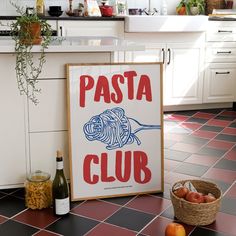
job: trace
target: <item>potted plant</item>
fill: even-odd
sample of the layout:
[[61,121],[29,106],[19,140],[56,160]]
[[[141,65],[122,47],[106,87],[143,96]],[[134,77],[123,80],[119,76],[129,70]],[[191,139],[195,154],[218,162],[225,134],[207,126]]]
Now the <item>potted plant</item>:
[[191,14],[194,15],[205,14],[205,1],[203,0],[189,0],[188,3],[189,9]]
[[[11,3],[16,9],[16,11],[19,15],[14,22],[10,24],[11,37],[15,42],[16,66],[15,66],[17,82],[19,90],[21,94],[25,94],[34,104],[38,104],[37,94],[42,90],[37,87],[38,79],[45,61],[45,50],[48,46],[52,39],[51,28],[49,24],[44,20],[38,17],[34,9],[30,14],[22,7],[20,7],[13,3]],[[40,45],[40,50],[36,58],[36,54],[32,52],[33,45]]]
[[187,6],[188,6],[186,0],[181,0],[177,7],[176,8],[176,13],[179,15],[187,15],[188,11]]

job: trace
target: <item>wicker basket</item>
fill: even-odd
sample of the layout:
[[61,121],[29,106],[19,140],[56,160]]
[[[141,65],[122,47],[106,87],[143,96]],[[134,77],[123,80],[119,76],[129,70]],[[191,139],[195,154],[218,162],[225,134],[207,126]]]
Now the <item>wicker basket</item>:
[[225,7],[225,0],[206,0],[206,14],[209,15],[207,14],[212,14],[213,9],[224,9]]
[[[208,225],[215,221],[216,215],[218,211],[220,206],[221,196],[222,196],[221,191],[215,184],[210,182],[199,180],[183,180],[185,181],[180,181],[176,183],[181,183],[183,184],[188,181],[190,181],[198,191],[204,194],[212,193],[216,198],[216,201],[208,203],[193,203],[189,202],[182,198],[180,198],[175,195],[171,189],[170,193],[171,199],[173,205],[175,217],[184,223],[191,225]],[[172,186],[175,186],[176,182],[175,184]]]

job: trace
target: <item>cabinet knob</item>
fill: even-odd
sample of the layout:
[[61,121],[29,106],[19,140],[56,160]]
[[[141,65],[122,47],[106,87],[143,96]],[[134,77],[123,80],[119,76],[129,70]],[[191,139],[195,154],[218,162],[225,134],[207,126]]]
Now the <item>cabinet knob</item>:
[[229,51],[217,51],[217,54],[231,54],[233,52]]

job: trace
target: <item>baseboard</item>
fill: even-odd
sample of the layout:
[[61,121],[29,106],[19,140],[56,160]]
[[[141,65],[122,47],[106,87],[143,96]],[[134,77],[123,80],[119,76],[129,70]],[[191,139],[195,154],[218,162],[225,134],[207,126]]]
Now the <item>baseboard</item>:
[[164,112],[173,111],[192,110],[211,109],[224,108],[232,108],[236,110],[236,102],[232,103],[232,102],[229,103],[213,103],[205,104],[183,105],[165,106],[164,105],[164,109],[163,107]]

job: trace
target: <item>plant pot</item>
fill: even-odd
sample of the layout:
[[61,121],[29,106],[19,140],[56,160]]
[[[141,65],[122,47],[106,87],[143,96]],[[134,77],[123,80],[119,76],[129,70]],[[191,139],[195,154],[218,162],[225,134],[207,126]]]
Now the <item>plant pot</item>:
[[40,45],[42,41],[41,32],[41,27],[40,23],[36,22],[32,22],[34,23],[25,23],[21,25],[21,32],[22,30],[20,37],[21,43],[27,45]]
[[197,7],[190,7],[190,11],[192,15],[199,15],[199,8]]

